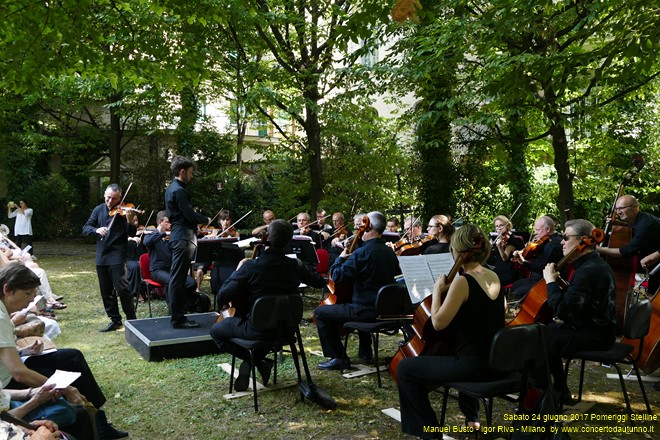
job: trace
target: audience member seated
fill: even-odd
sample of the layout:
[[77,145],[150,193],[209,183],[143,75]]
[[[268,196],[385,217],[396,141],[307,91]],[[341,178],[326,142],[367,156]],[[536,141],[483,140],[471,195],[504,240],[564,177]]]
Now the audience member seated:
[[[28,403],[35,393],[49,392],[52,397],[64,397],[69,404],[81,404],[87,399],[98,409],[105,403],[105,398],[85,360],[81,352],[73,349],[59,349],[50,353],[43,354],[43,344],[38,341],[20,353],[17,351],[13,325],[10,319],[10,314],[23,309],[34,299],[40,282],[38,277],[23,264],[8,264],[0,268],[0,352],[0,384],[8,389],[17,390],[29,388],[25,396]],[[82,374],[71,386],[55,391],[46,387],[41,388],[56,369],[78,372]],[[128,434],[109,425],[105,429],[111,439],[126,438]],[[69,426],[61,424],[79,438],[91,438],[83,431],[82,436],[75,430],[83,427],[83,420]],[[23,363],[20,356],[28,356]]]

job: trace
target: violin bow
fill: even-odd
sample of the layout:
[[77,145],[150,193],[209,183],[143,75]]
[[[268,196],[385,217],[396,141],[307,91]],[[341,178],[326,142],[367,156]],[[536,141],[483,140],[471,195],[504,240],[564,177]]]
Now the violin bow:
[[227,231],[233,227],[253,212],[252,211],[251,209],[249,212],[244,215],[231,225],[227,228],[224,229],[217,235],[221,236]]
[[[132,186],[133,182],[130,182],[122,198],[118,204],[114,206],[121,206],[124,202]],[[106,235],[107,236],[101,237],[100,241],[102,241],[109,236],[110,232],[111,229],[115,219],[117,217],[117,213],[116,212],[108,226],[108,231]]]
[[522,202],[521,202],[508,219],[509,219],[502,229],[492,242],[492,244],[494,244],[499,240],[506,229],[511,223],[512,220],[522,205]]

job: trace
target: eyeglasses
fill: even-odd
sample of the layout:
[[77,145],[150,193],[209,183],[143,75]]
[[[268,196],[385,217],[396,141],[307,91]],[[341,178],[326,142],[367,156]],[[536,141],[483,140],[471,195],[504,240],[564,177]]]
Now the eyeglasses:
[[568,241],[570,237],[580,237],[580,235],[570,234],[565,234],[561,235],[561,237],[563,240],[564,241]]
[[631,205],[628,205],[620,207],[615,207],[614,209],[617,211],[621,211],[625,209],[636,205],[632,204],[629,204]]

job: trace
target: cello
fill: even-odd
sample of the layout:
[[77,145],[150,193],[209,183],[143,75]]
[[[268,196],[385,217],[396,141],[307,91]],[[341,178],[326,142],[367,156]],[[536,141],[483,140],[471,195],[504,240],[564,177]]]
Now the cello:
[[[417,307],[414,312],[412,325],[413,333],[412,338],[400,347],[396,355],[391,359],[388,369],[391,376],[397,381],[397,372],[399,363],[405,358],[427,355],[448,355],[454,352],[453,342],[454,338],[450,329],[435,330],[431,319],[432,315],[433,293],[424,299]],[[474,244],[472,248],[459,253],[454,265],[447,275],[447,285],[450,285],[465,261],[470,261],[474,253],[482,249],[485,244],[485,237],[479,233],[473,239]],[[443,301],[446,291],[442,297]]]
[[[552,319],[554,313],[547,303],[547,296],[546,283],[545,279],[541,279],[530,290],[522,302],[520,310],[513,320],[506,325],[510,326],[535,323],[538,322],[546,324]],[[570,261],[576,253],[581,252],[588,247],[601,243],[604,238],[604,231],[595,227],[590,237],[582,237],[581,241],[565,256],[557,263],[556,268],[558,272]],[[560,278],[557,281],[565,287],[568,285],[565,281]]]
[[[330,292],[327,298],[321,301],[319,305],[330,305],[340,303],[347,303],[352,301],[352,284],[340,283],[337,286],[331,276],[328,278],[328,284],[327,286]],[[353,253],[357,245],[357,243],[361,241],[362,236],[370,227],[370,222],[369,218],[366,214],[363,218],[363,225],[355,232],[354,237],[348,249],[349,254]]]
[[[625,246],[632,238],[632,228],[617,221],[615,208],[617,200],[623,195],[625,185],[629,184],[632,178],[640,172],[644,165],[644,160],[641,155],[637,154],[631,158],[633,166],[624,176],[619,186],[613,202],[606,218],[606,223],[604,228],[605,238],[601,245],[611,248],[619,248]],[[623,325],[629,297],[629,293],[634,283],[634,278],[637,268],[637,263],[636,258],[612,257],[605,257],[605,259],[612,268],[615,274],[616,292],[616,309],[617,335],[623,334]]]
[[[660,367],[660,287],[651,298],[652,313],[649,331],[643,341],[641,357],[637,360],[637,366],[647,374],[650,374]],[[624,337],[621,342],[635,347],[631,355],[634,359],[637,357],[639,345],[632,341],[629,341]],[[651,274],[660,268],[659,264],[651,273]]]

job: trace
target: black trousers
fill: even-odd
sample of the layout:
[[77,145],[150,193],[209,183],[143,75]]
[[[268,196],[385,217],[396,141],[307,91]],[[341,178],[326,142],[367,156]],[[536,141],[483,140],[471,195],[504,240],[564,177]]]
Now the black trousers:
[[[250,340],[267,340],[272,339],[272,335],[264,334],[251,326],[248,320],[237,317],[228,317],[213,325],[210,332],[212,338],[221,351],[225,352],[234,353],[240,359],[244,361],[249,361],[250,357],[249,353],[246,349],[234,345],[229,342],[229,338],[238,338]],[[259,363],[268,353],[267,349],[254,350],[255,363]]]
[[24,247],[23,242],[26,246],[28,245],[32,246],[28,252],[33,256],[34,250],[32,247],[33,243],[32,242],[32,235],[16,235],[14,239],[17,246],[22,249]]
[[[615,341],[615,327],[600,330],[586,329],[577,329],[564,323],[550,323],[546,328],[546,336],[549,366],[553,381],[554,388],[558,391],[563,391],[566,386],[566,378],[564,374],[563,358],[564,358],[578,351],[589,350],[606,350],[610,348]],[[546,388],[548,385],[546,376],[542,370],[533,372],[533,378],[539,388]]]
[[186,240],[178,240],[171,242],[172,254],[172,261],[170,273],[170,280],[168,292],[168,303],[170,308],[171,320],[172,323],[177,323],[185,320],[186,296],[186,278],[190,270],[191,262],[195,255],[196,249],[196,243]]
[[[97,408],[101,408],[106,401],[106,399],[86,361],[84,355],[78,349],[58,349],[54,352],[35,356],[31,356],[26,359],[24,363],[28,368],[49,378],[57,369],[62,370],[81,373],[81,375],[72,385],[78,389],[81,394]],[[7,387],[9,389],[25,389],[29,387],[12,379]]]
[[[496,373],[489,370],[487,359],[469,356],[422,356],[404,359],[399,363],[397,371],[401,416],[401,427],[403,432],[423,438],[437,438],[438,434],[427,431],[423,427],[439,427],[439,422],[429,399],[429,394],[432,389],[450,381],[486,380],[496,377]],[[468,421],[478,421],[479,401],[464,394],[459,394],[459,406]]]
[[136,319],[136,315],[134,305],[133,298],[128,288],[128,283],[126,273],[126,264],[117,264],[119,265],[100,266],[96,266],[101,295],[107,316],[115,323],[121,323],[122,321],[118,306],[118,296],[122,306],[126,319]]
[[[375,321],[377,316],[374,308],[368,308],[351,303],[345,303],[343,304],[324,305],[316,308],[315,312],[318,332],[323,351],[324,356],[332,358],[341,358],[345,356],[340,331],[344,323],[355,321],[371,322]],[[368,333],[362,332],[358,332],[359,340],[359,355],[365,357],[369,357],[373,356],[371,344],[371,337]]]

